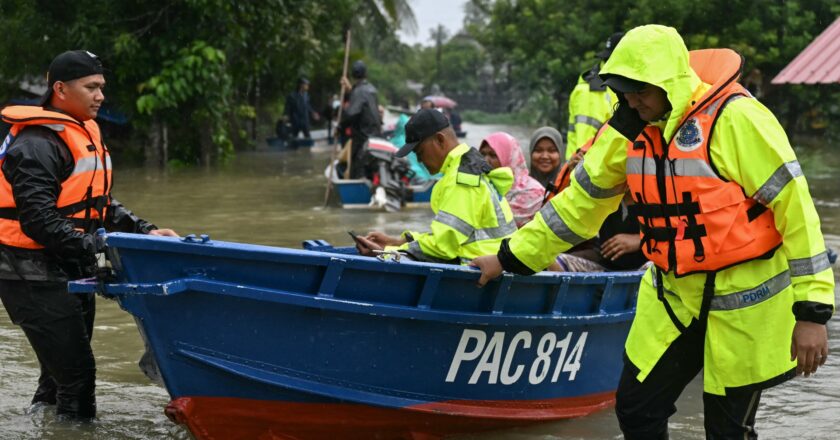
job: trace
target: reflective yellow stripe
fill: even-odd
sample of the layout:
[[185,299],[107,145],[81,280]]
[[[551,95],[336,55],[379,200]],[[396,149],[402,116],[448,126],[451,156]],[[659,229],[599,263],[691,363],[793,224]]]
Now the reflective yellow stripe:
[[597,131],[603,124],[602,122],[592,117],[584,115],[576,115],[574,119],[575,124],[585,124],[594,127]]
[[765,205],[769,204],[782,190],[789,182],[798,177],[803,175],[801,167],[797,160],[782,164],[756,192],[752,197],[757,201]]
[[794,259],[788,261],[790,268],[791,276],[799,276],[812,275],[823,271],[831,267],[827,252],[824,252],[810,258]]
[[710,310],[733,310],[748,307],[765,301],[782,291],[787,287],[791,285],[791,275],[789,271],[784,271],[768,280],[757,287],[743,291],[724,295],[716,296],[712,299]]
[[480,179],[487,187],[490,193],[490,197],[493,204],[498,226],[487,228],[477,228],[457,216],[453,214],[442,210],[438,212],[434,220],[438,222],[454,229],[468,238],[464,245],[478,241],[503,238],[517,231],[514,219],[507,221],[500,202],[501,197],[493,185],[482,176]]
[[557,213],[551,203],[544,206],[540,211],[542,218],[552,231],[556,235],[565,242],[575,245],[587,240],[585,238],[578,235],[571,230]]
[[593,198],[603,199],[613,197],[624,193],[627,189],[627,185],[623,183],[611,188],[602,188],[592,183],[589,175],[584,166],[584,161],[581,161],[576,167],[574,172],[576,180],[587,193]]

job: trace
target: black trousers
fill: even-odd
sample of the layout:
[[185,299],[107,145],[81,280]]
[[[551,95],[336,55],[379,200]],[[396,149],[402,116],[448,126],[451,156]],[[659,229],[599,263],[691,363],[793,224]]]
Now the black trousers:
[[[675,340],[642,383],[636,379],[637,370],[629,361],[625,361],[616,396],[616,412],[621,430],[626,440],[668,439],[668,418],[676,412],[675,402],[686,386],[703,368],[705,327],[695,320],[680,337]],[[747,391],[729,392],[725,397],[703,393],[704,413],[704,425],[707,439],[758,439],[754,429],[755,417],[760,398],[761,390]]]
[[95,298],[93,294],[82,295],[68,294],[66,283],[11,280],[0,280],[0,298],[11,320],[22,328],[40,363],[41,372],[32,403],[40,402],[57,405],[56,410],[58,415],[64,418],[83,419],[93,418],[96,412],[95,393],[95,362],[90,343],[95,313]]

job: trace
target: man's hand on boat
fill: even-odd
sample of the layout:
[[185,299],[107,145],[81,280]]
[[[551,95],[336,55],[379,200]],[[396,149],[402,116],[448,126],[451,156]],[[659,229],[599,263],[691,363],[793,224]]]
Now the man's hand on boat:
[[496,255],[487,255],[479,257],[472,260],[469,265],[481,269],[481,275],[477,284],[479,288],[482,287],[489,281],[496,278],[502,274],[503,270],[501,263]]
[[393,237],[378,231],[369,232],[365,237],[359,236],[356,237],[356,247],[360,255],[369,256],[375,256],[374,250],[382,250],[387,246],[399,246],[405,243],[405,239],[401,237]]
[[179,236],[174,230],[166,228],[162,228],[164,229],[156,229],[149,231],[149,235],[161,236],[172,237],[179,237]]

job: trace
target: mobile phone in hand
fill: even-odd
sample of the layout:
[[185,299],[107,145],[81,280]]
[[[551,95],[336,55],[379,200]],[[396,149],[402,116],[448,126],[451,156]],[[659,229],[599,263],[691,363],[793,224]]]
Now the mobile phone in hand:
[[352,231],[347,231],[348,233],[357,245],[364,248],[368,248],[368,247],[363,241],[359,239],[359,236]]

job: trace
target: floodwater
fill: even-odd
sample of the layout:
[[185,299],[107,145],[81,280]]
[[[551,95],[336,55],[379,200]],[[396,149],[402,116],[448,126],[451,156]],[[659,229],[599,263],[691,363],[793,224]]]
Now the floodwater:
[[[325,181],[322,173],[330,155],[329,147],[318,147],[287,152],[263,151],[239,155],[230,165],[216,168],[162,171],[121,168],[118,162],[114,195],[136,213],[162,227],[171,227],[182,235],[207,233],[215,240],[246,242],[298,248],[302,239],[321,238],[338,245],[350,245],[347,229],[362,233],[374,229],[396,234],[405,229],[424,229],[432,217],[428,208],[417,208],[395,213],[340,209],[334,200],[324,209]],[[98,297],[96,325],[92,343],[98,366],[97,394],[99,413],[96,423],[81,425],[57,422],[50,411],[25,412],[39,373],[37,362],[21,330],[10,323],[5,311],[0,312],[0,439],[189,439],[189,432],[166,419],[163,410],[169,399],[164,389],[151,384],[136,366],[143,347],[132,318],[113,302]],[[832,356],[815,377],[797,379],[763,393],[756,429],[763,438],[837,439],[837,416],[840,412],[840,318],[829,322]],[[840,158],[828,148],[798,151],[819,211],[827,241],[835,249],[840,249],[840,194],[836,189],[840,180]],[[611,409],[587,417],[507,431],[460,436],[460,440],[511,439],[519,440],[590,439],[602,440],[622,438]],[[670,420],[672,439],[703,439],[701,384],[697,380],[689,386],[678,403],[678,413]],[[526,149],[530,131],[524,128],[465,124],[469,144],[477,147],[482,137],[495,130],[505,130],[517,137]]]

